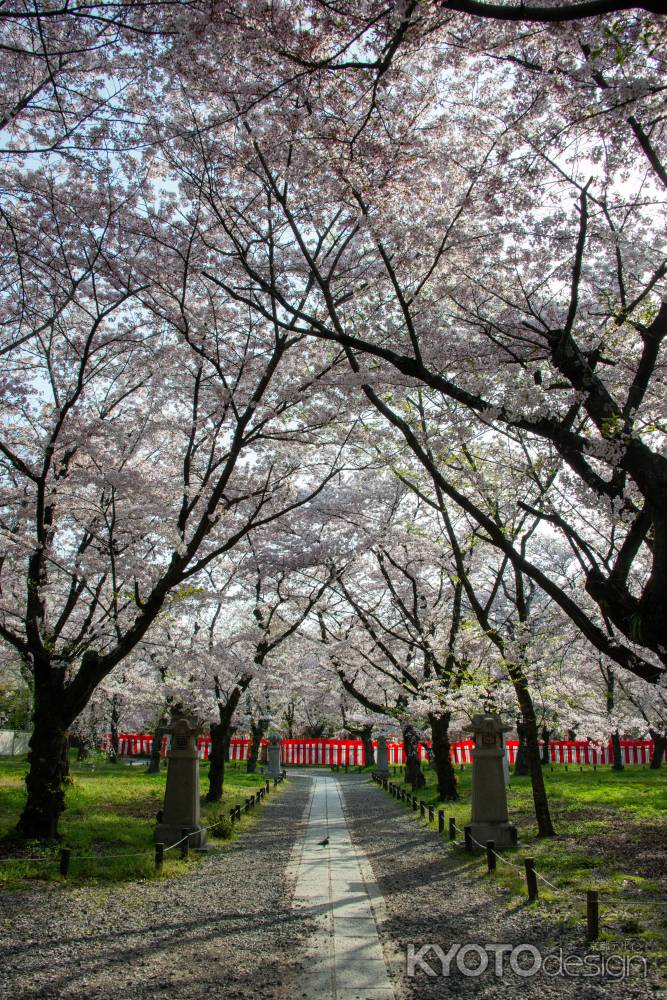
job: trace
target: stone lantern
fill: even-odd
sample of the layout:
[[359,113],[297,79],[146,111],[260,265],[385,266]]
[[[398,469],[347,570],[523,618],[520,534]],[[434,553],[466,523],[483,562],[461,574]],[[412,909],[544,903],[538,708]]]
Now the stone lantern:
[[473,733],[475,747],[472,752],[473,765],[472,774],[472,800],[471,823],[467,828],[475,840],[484,847],[489,840],[495,842],[496,847],[504,847],[516,844],[517,834],[516,827],[509,822],[503,763],[505,752],[503,735],[507,728],[502,726],[500,718],[492,713],[476,715],[467,731]]
[[389,778],[389,765],[387,741],[385,736],[381,735],[377,738],[376,763],[375,773],[382,778]]
[[168,846],[180,840],[186,830],[190,834],[189,847],[203,850],[206,846],[207,834],[200,822],[199,758],[197,738],[201,731],[201,725],[190,717],[183,714],[174,717],[167,732],[171,734],[171,748],[168,754],[168,769],[162,817],[155,830],[155,840]]
[[280,778],[281,774],[280,751],[280,736],[273,732],[268,738],[268,778],[273,779]]

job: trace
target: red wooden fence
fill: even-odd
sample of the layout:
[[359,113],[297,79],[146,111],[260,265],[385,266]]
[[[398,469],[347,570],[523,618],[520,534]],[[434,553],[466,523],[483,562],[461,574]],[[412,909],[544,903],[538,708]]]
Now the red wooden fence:
[[[328,766],[363,765],[365,761],[363,744],[357,740],[287,739],[281,741],[281,761],[286,766]],[[549,741],[550,762],[562,764],[611,764],[613,760],[611,743],[597,743],[585,741]],[[123,756],[149,756],[152,745],[152,735],[121,733],[119,737],[119,754]],[[621,741],[623,760],[626,765],[640,765],[650,763],[653,747],[653,741]],[[471,763],[472,740],[464,740],[451,743],[452,758],[456,764]],[[246,760],[249,754],[250,739],[232,739],[230,747],[230,760]],[[403,744],[399,742],[388,742],[389,762],[393,765],[406,763]],[[199,754],[203,760],[209,759],[210,737],[198,737]],[[519,742],[515,740],[507,740],[508,762],[514,763]],[[427,759],[427,745],[419,743],[420,759]],[[161,755],[165,755],[169,745],[169,737],[162,738]],[[103,737],[103,750],[111,749],[110,733]]]

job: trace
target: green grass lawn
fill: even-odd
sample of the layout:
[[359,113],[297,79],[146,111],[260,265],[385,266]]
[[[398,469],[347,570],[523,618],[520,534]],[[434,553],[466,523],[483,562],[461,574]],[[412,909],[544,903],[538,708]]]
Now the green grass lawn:
[[[508,794],[509,818],[519,827],[519,847],[503,852],[507,860],[523,869],[523,858],[535,857],[537,871],[555,887],[538,880],[539,900],[534,904],[551,920],[582,929],[582,941],[585,933],[586,889],[599,890],[601,939],[617,943],[630,938],[639,942],[656,961],[667,957],[667,768],[655,771],[634,766],[615,773],[611,768],[547,766],[544,771],[556,838],[538,839],[533,810],[530,777],[512,777]],[[416,796],[437,809],[443,809],[446,820],[443,839],[453,863],[460,863],[461,848],[448,845],[448,817],[453,816],[461,829],[470,821],[471,766],[458,771],[460,802],[439,802],[434,771],[425,767],[427,786]],[[472,857],[468,877],[494,882],[501,890],[507,906],[512,909],[526,905],[525,875],[499,860],[496,875],[488,875],[485,852],[477,851]],[[403,782],[403,768],[390,768],[390,780],[410,790]],[[411,812],[417,822],[426,822]]]
[[[66,792],[66,810],[60,823],[61,843],[46,846],[36,842],[18,842],[12,835],[25,799],[24,778],[27,764],[25,758],[0,758],[0,889],[17,889],[36,881],[59,881],[59,849],[65,845],[73,850],[67,885],[93,881],[118,882],[155,877],[153,837],[157,811],[162,808],[167,770],[155,775],[148,774],[145,766],[111,765],[101,754],[84,763],[71,762],[71,783]],[[215,804],[202,803],[202,824],[208,825],[229,814],[233,805],[244,803],[266,780],[259,774],[247,774],[242,763],[228,763],[226,767],[223,800]],[[200,856],[192,853],[188,860],[181,860],[179,848],[165,853],[163,877],[183,871]],[[209,838],[214,845],[221,846],[234,835],[227,822],[211,832]],[[200,766],[202,797],[208,788],[208,763]],[[242,816],[241,826],[246,828],[255,822],[259,809]],[[9,860],[19,857],[38,860]],[[106,858],[87,859],[92,855]]]

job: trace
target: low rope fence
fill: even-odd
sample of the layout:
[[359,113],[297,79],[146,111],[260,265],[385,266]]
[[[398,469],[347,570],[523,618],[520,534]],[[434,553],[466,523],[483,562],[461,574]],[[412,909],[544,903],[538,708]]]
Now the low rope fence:
[[[258,791],[245,798],[244,803],[238,803],[231,807],[228,814],[213,823],[193,831],[183,830],[180,838],[173,843],[166,845],[160,842],[155,842],[154,851],[149,848],[134,852],[128,852],[84,855],[74,854],[72,848],[62,847],[58,855],[47,857],[23,857],[17,856],[0,858],[0,863],[57,865],[61,876],[65,877],[69,875],[72,862],[104,861],[153,856],[156,871],[161,872],[165,854],[177,847],[181,848],[181,858],[187,858],[189,854],[189,845],[191,838],[213,830],[229,821],[232,825],[241,820],[241,816],[248,813],[264,800],[270,794],[270,783],[268,779]],[[279,777],[273,779],[274,789],[285,780],[286,776],[284,771]]]
[[[566,895],[573,899],[577,898],[575,892],[569,892],[555,885],[537,870],[534,857],[525,858],[522,865],[517,865],[496,850],[495,842],[490,840],[483,844],[473,837],[469,827],[461,828],[456,824],[455,817],[448,817],[448,837],[450,846],[471,853],[477,847],[486,853],[487,873],[491,876],[496,870],[498,861],[521,874],[525,878],[528,901],[533,902],[539,898],[538,880],[545,884],[558,895]],[[654,905],[657,900],[642,900],[637,897],[590,889],[585,892],[586,912],[586,941],[594,941],[599,938],[600,924],[599,917],[600,895],[607,896],[610,900],[642,905]],[[388,779],[372,772],[372,780],[396,799],[408,805],[413,813],[419,810],[420,818],[425,819],[428,811],[428,824],[435,822],[434,808]],[[438,833],[442,834],[445,830],[445,810],[438,810]],[[457,842],[456,833],[463,836],[462,842]],[[513,846],[517,846],[516,839]]]

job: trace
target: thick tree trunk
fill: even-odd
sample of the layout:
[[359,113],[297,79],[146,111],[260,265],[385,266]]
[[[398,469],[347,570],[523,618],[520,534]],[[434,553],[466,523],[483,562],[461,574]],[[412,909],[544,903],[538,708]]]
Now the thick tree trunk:
[[77,750],[77,763],[86,760],[89,755],[89,748],[87,740],[82,737],[74,736],[74,737],[70,735],[68,743],[70,747],[72,747]]
[[255,773],[262,739],[268,727],[268,720],[261,719],[257,722],[251,721],[251,743],[249,755],[247,763],[247,773]]
[[372,736],[372,726],[364,726],[360,732],[360,738],[363,745],[365,766],[371,766],[375,763],[375,759]]
[[551,733],[549,729],[544,725],[542,728],[542,738],[543,744],[541,752],[541,761],[542,765],[548,765],[550,762],[550,755],[549,740]]
[[516,664],[511,664],[510,675],[522,715],[532,789],[535,814],[538,828],[538,837],[555,836],[555,831],[551,820],[541,761],[536,717],[532,700],[524,674],[520,667]]
[[659,769],[661,766],[664,759],[665,751],[667,744],[667,735],[661,734],[651,729],[650,734],[654,742],[654,746],[650,764],[650,769]]
[[232,719],[240,697],[241,692],[236,687],[229,701],[224,705],[218,703],[220,722],[211,726],[211,746],[209,756],[209,788],[205,799],[210,802],[216,802],[221,800],[223,791],[225,774],[225,763],[228,757],[229,749],[233,731]]
[[161,722],[156,727],[153,740],[151,746],[151,751],[150,760],[147,773],[156,774],[160,773],[161,759],[161,748],[164,731]]
[[109,754],[109,760],[116,764],[118,759],[119,749],[119,730],[118,732],[119,712],[114,699],[112,703],[110,722],[111,750]]
[[68,770],[68,724],[63,717],[61,702],[62,696],[45,684],[44,690],[35,689],[34,727],[28,756],[29,770],[26,778],[27,800],[18,824],[18,832],[23,838],[44,840],[58,838],[58,821],[65,807],[64,787],[67,782]]
[[555,836],[555,830],[551,820],[547,794],[545,784],[536,723],[533,715],[532,721],[528,721],[526,737],[534,805],[538,828],[538,836],[542,837]]
[[613,760],[612,769],[616,771],[620,771],[624,769],[623,757],[620,742],[620,736],[617,730],[616,732],[612,733],[611,739],[612,747],[612,756]]
[[421,770],[418,748],[419,738],[415,730],[411,725],[406,725],[403,730],[403,736],[404,748],[406,759],[406,780],[411,784],[413,792],[418,789],[421,789],[425,784],[425,778]]
[[212,743],[209,758],[209,787],[206,798],[210,802],[220,801],[224,784],[225,763],[228,758],[229,747],[234,729],[232,725],[232,720],[242,694],[247,688],[251,679],[247,674],[233,689],[226,701],[222,701],[222,691],[216,676],[215,681],[215,691],[220,721],[219,725],[211,726],[211,733]]
[[217,802],[221,800],[223,791],[225,766],[225,750],[229,743],[225,739],[227,727],[220,723],[213,723],[210,728],[211,743],[209,755],[209,785],[206,800],[210,802]]
[[516,754],[514,768],[514,774],[517,776],[528,776],[530,773],[530,764],[527,740],[527,727],[520,717],[516,725],[519,744]]
[[438,796],[442,801],[454,801],[458,799],[457,780],[451,757],[449,734],[450,712],[441,716],[429,715],[429,720],[431,728],[433,756],[437,778]]

